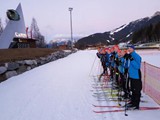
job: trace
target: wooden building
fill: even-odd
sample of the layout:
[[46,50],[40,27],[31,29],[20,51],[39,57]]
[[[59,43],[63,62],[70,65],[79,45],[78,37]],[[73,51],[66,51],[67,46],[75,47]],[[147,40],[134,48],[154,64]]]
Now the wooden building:
[[9,48],[36,48],[36,41],[38,40],[29,38],[18,37],[14,37],[13,40],[14,41],[10,44]]

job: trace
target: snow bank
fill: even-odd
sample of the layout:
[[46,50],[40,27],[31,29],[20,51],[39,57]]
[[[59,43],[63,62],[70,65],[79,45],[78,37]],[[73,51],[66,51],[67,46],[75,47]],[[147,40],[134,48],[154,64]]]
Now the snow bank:
[[144,61],[155,66],[160,67],[160,61],[159,63],[160,57],[160,51],[158,50],[138,50],[140,51],[136,51],[142,56],[142,61]]

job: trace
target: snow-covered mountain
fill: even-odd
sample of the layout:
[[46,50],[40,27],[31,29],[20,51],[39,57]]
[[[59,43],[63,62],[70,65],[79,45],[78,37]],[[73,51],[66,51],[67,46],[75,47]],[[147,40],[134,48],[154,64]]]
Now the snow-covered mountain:
[[77,44],[82,45],[82,44],[84,45],[88,45],[101,44],[99,43],[106,44],[116,44],[122,42],[127,42],[131,40],[132,38],[133,33],[136,31],[140,30],[142,28],[149,26],[151,24],[155,24],[159,22],[160,22],[160,12],[156,12],[153,16],[149,17],[142,18],[131,22],[127,24],[125,24],[117,28],[110,31],[109,31],[102,33],[96,33],[78,40]]
[[[65,35],[67,36],[62,36],[54,37],[53,40],[50,41],[50,43],[61,43],[70,41],[71,39],[70,35]],[[73,35],[73,42],[75,42],[80,39],[86,36],[87,35]]]

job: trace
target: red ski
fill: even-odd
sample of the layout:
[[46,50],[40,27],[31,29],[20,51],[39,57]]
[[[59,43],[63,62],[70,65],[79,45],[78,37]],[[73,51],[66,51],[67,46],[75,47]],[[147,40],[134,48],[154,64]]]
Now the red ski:
[[[124,106],[112,105],[97,105],[91,104],[95,107],[97,107],[106,108],[104,107],[113,108],[124,108]],[[160,108],[160,107],[139,107],[142,108]]]
[[[119,110],[113,110],[99,111],[95,111],[93,110],[94,113],[106,113],[119,112],[124,112],[126,110],[122,109],[117,109]],[[160,110],[160,107],[140,107],[139,111],[140,109],[140,111],[143,110],[141,111],[146,110]]]

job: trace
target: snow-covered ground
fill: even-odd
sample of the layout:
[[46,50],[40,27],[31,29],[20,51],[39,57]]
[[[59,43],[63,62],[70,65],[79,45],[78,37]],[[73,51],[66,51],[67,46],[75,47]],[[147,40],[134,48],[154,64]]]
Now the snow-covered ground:
[[[20,75],[12,78],[4,82],[0,83],[0,120],[136,120],[142,119],[145,120],[159,120],[160,116],[160,110],[140,111],[128,111],[129,116],[125,117],[123,112],[116,113],[112,113],[98,114],[93,112],[93,110],[105,110],[109,108],[95,108],[92,104],[99,105],[117,105],[117,102],[105,101],[98,101],[93,95],[97,90],[93,88],[93,84],[97,81],[97,75],[100,74],[101,70],[99,59],[95,55],[96,51],[92,50],[87,50],[85,51],[79,51],[67,57],[47,64],[31,70]],[[141,106],[158,106],[152,99],[147,96],[143,94],[143,98],[142,99],[147,101],[147,103],[141,103]]]

